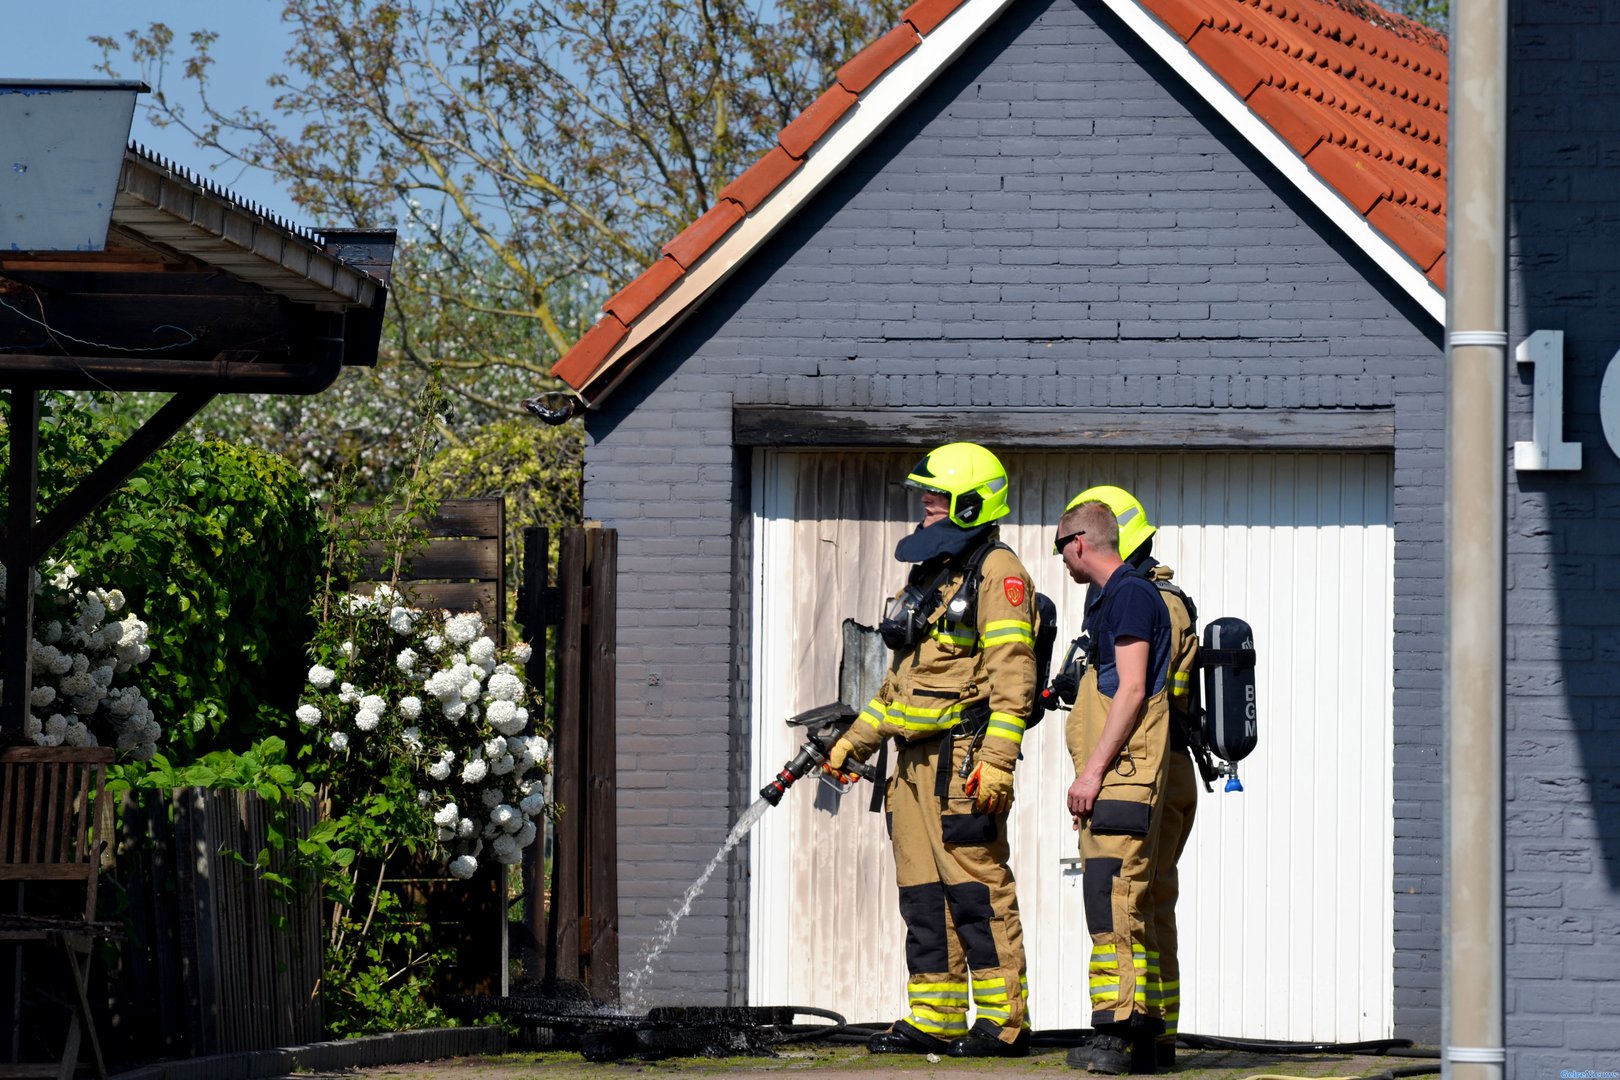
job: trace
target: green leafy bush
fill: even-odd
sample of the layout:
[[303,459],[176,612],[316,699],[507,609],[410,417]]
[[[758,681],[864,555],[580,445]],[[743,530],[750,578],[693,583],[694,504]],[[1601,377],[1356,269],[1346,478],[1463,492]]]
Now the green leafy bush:
[[[164,727],[168,757],[186,763],[212,750],[239,747],[283,729],[294,706],[304,666],[303,650],[314,628],[309,612],[320,566],[324,524],[304,482],[284,459],[249,448],[179,437],[164,446],[50,554],[102,588],[121,590],[146,622],[152,657],[139,674],[141,688]],[[52,393],[43,396],[40,463],[41,513],[46,512],[123,440],[82,398]]]

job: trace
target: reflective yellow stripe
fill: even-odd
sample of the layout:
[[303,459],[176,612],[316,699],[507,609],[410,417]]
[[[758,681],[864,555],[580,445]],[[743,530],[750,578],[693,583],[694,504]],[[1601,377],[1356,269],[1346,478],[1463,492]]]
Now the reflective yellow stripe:
[[906,983],[906,994],[910,997],[916,997],[920,995],[927,997],[937,997],[943,994],[954,994],[967,1002],[967,983]]
[[948,1039],[965,1035],[968,1031],[965,1013],[957,1015],[953,1020],[935,1020],[920,1016],[914,1012],[907,1017],[907,1022],[916,1029],[935,1036]]
[[864,706],[859,718],[875,728],[880,727],[884,716],[881,704],[877,698],[873,698]]
[[929,732],[942,730],[955,726],[959,719],[962,707],[962,702],[952,702],[939,707],[912,705],[901,702],[894,702],[889,705],[886,718],[888,723],[907,731]]
[[1190,688],[1190,677],[1187,672],[1177,671],[1172,674],[1170,692],[1171,697],[1184,697],[1188,695]]
[[929,635],[932,639],[963,648],[969,648],[973,645],[976,635],[973,630],[958,623],[947,624],[943,623],[937,623]]
[[995,646],[1020,643],[1033,647],[1034,643],[1033,631],[1030,622],[1023,620],[997,620],[987,623],[982,636],[984,647],[988,649]]
[[1025,720],[1017,715],[994,711],[990,713],[986,731],[991,734],[995,734],[1007,739],[1015,744],[1020,744],[1026,728]]

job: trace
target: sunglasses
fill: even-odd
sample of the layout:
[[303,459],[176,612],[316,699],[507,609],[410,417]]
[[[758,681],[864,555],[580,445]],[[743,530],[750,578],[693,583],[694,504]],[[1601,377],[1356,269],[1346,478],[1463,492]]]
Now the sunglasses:
[[1060,534],[1056,536],[1054,544],[1054,553],[1059,554],[1077,537],[1085,535],[1085,530],[1079,530],[1068,534]]

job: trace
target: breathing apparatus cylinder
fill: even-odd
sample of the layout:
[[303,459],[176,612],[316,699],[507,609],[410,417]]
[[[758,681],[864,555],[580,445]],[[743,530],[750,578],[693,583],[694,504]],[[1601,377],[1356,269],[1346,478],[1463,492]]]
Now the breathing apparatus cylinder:
[[1236,764],[1254,750],[1257,740],[1256,658],[1253,630],[1245,620],[1223,616],[1207,624],[1198,656],[1203,673],[1204,708],[1203,733],[1206,744],[1216,755],[1232,765],[1224,770],[1230,778],[1226,786],[1226,791],[1243,791],[1242,785],[1236,775]]

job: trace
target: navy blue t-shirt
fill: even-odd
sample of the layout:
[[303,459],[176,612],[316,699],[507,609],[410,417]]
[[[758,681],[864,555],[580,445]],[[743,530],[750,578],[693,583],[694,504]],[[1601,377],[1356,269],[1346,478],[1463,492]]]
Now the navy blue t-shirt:
[[1121,564],[1100,591],[1094,586],[1088,591],[1085,624],[1090,633],[1090,664],[1097,671],[1099,690],[1111,699],[1118,693],[1119,681],[1115,658],[1116,642],[1119,637],[1137,638],[1149,643],[1146,696],[1151,697],[1163,689],[1167,680],[1171,651],[1171,626],[1168,612],[1157,586],[1129,564]]

